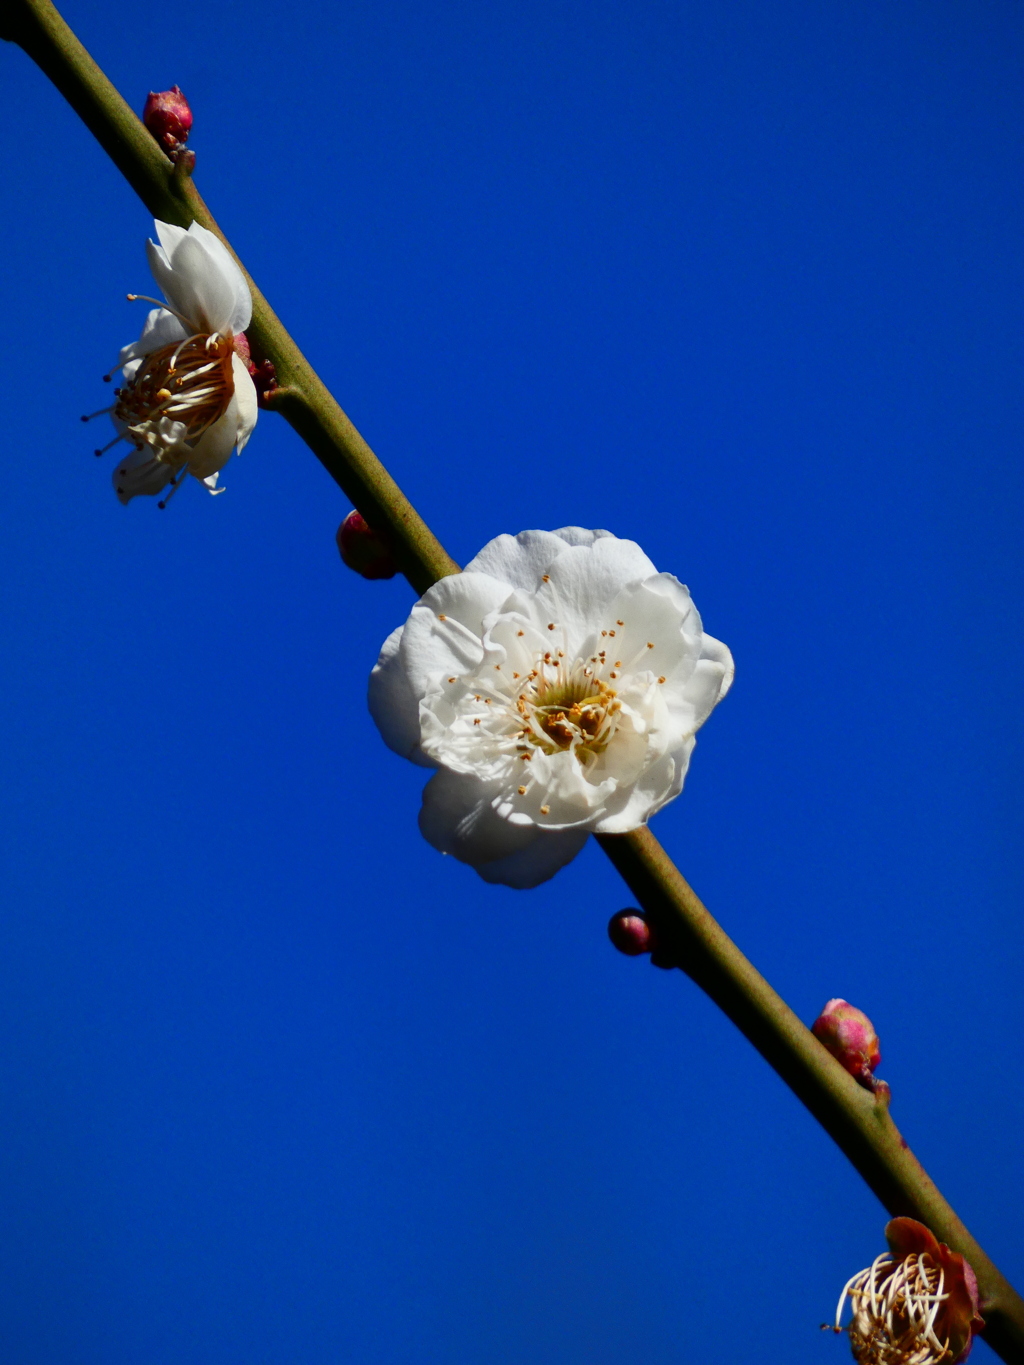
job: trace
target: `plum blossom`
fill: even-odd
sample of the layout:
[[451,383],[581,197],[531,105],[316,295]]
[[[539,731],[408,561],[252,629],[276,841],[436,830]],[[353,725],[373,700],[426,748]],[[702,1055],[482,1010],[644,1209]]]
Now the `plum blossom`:
[[113,473],[113,486],[122,504],[139,495],[155,495],[168,486],[178,487],[187,472],[216,493],[219,473],[234,450],[242,451],[258,419],[256,391],[242,356],[248,353],[243,332],[251,320],[251,297],[244,275],[218,236],[194,222],[188,230],[158,221],[155,225],[159,243],[147,242],[148,264],[167,302],[148,313],[140,338],[121,350],[119,364],[125,380],[110,411],[119,435],[105,449],[124,439],[133,447]]
[[[959,1365],[969,1357],[975,1335],[986,1327],[979,1313],[978,1285],[973,1269],[963,1256],[953,1252],[923,1224],[906,1216],[891,1220],[884,1231],[891,1250],[875,1258],[871,1266],[851,1278],[840,1296],[834,1331],[846,1330],[854,1359],[861,1365]],[[852,1317],[845,1330],[840,1325],[846,1299],[851,1303]]]
[[636,543],[602,532],[573,527],[500,536],[485,546],[461,574],[446,577],[429,589],[385,643],[369,683],[369,709],[389,748],[435,771],[424,791],[419,827],[432,846],[473,866],[486,881],[527,889],[549,878],[580,851],[590,832],[616,834],[634,830],[681,791],[698,730],[732,683],[734,668],[729,648],[706,634],[687,589],[671,574],[660,573]]

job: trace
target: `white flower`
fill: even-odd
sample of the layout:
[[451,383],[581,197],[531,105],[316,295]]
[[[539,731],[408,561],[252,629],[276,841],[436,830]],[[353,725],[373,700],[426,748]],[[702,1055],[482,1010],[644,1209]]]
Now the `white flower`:
[[194,222],[188,230],[157,221],[155,225],[160,244],[146,243],[151,270],[168,303],[149,312],[140,339],[121,350],[119,367],[125,377],[111,412],[121,440],[127,440],[134,448],[114,470],[113,485],[122,504],[139,494],[154,495],[170,484],[177,488],[187,471],[216,493],[217,476],[234,450],[241,451],[255,427],[258,411],[255,387],[234,343],[251,320],[251,295],[241,270],[217,236]]
[[406,623],[387,638],[369,683],[369,709],[388,746],[416,763],[437,769],[424,792],[419,828],[436,848],[474,866],[483,879],[525,889],[546,880],[579,852],[590,832],[617,834],[635,829],[681,791],[698,728],[731,685],[734,669],[728,647],[705,634],[687,589],[669,574],[659,572],[634,542],[573,527],[500,536],[484,547],[462,573],[441,579],[415,605]]

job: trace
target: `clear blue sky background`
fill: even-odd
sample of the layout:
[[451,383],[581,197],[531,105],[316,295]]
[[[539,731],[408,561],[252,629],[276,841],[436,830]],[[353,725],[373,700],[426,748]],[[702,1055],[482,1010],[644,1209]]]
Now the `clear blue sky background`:
[[[1022,11],[1017,3],[675,3],[207,3],[200,7],[66,0],[64,14],[131,103],[178,81],[196,109],[197,180],[226,232],[308,355],[451,552],[463,562],[495,533],[575,523],[628,535],[689,584],[709,630],[734,649],[737,684],[702,732],[685,792],[653,827],[730,933],[807,1021],[835,994],[862,1005],[878,1024],[897,1122],[973,1231],[1011,1278],[1024,1282],[1021,1047],[1022,499]],[[14,1365],[660,1365],[704,1361],[837,1365],[848,1348],[818,1331],[846,1278],[882,1249],[883,1210],[774,1074],[687,979],[616,955],[604,924],[630,898],[597,848],[531,894],[490,888],[425,845],[415,827],[422,774],[385,750],[365,713],[365,679],[383,639],[411,605],[405,582],[367,584],[339,565],[332,535],[348,504],[284,422],[266,414],[218,500],[190,485],[166,513],[144,500],[122,509],[77,417],[105,401],[100,377],[141,323],[148,215],[62,100],[17,48],[0,49],[4,170],[0,302],[5,318],[0,594],[0,875],[0,1356]]]

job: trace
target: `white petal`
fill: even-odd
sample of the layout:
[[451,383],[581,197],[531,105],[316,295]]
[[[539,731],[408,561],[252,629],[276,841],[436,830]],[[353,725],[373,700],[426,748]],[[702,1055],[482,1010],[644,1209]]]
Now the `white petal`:
[[189,472],[198,479],[202,480],[222,469],[233,451],[238,432],[238,404],[234,394],[225,412],[204,432],[190,452],[188,459]]
[[227,490],[223,486],[218,488],[219,473],[215,473],[201,480],[210,494],[214,496],[221,494]]
[[172,308],[191,323],[197,332],[224,333],[244,330],[251,317],[251,298],[243,275],[227,250],[212,233],[194,223],[187,233],[182,233],[169,251],[148,241],[147,252],[153,275]]
[[239,454],[249,440],[258,418],[259,410],[256,390],[245,363],[236,353],[232,355],[232,366],[235,395],[238,401],[238,423],[237,450]]
[[[610,533],[603,531],[591,531],[568,526],[558,531],[526,530],[514,537],[506,534],[493,539],[466,566],[466,571],[481,572],[518,588],[533,592],[540,584],[542,576],[566,546],[589,546],[598,538],[609,537]],[[652,565],[649,572],[655,572]]]
[[488,883],[506,885],[514,889],[530,889],[548,880],[581,851],[589,836],[587,830],[570,830],[562,832],[539,831],[534,841],[525,848],[504,858],[477,866],[476,871]]
[[120,367],[125,373],[126,380],[130,383],[139,365],[134,366],[130,377],[126,368],[127,364],[175,342],[183,340],[187,335],[179,320],[170,311],[160,308],[149,311],[138,340],[122,348],[120,355]]
[[134,450],[119,463],[112,474],[112,483],[120,503],[125,506],[134,497],[140,495],[152,496],[162,491],[170,481],[174,471],[169,465],[158,460],[149,448]]
[[427,841],[440,851],[472,865],[494,861],[520,851],[535,839],[537,831],[533,826],[512,824],[495,813],[492,802],[496,794],[494,787],[473,777],[454,773],[442,768],[437,771],[425,787],[419,819],[420,829]]
[[230,284],[232,292],[232,304],[224,326],[218,325],[217,331],[230,329],[235,334],[245,331],[251,322],[252,306],[250,289],[241,268],[221,239],[214,233],[196,223],[192,223],[188,234],[200,243],[225,281]]
[[419,703],[410,686],[400,659],[400,647],[404,626],[400,626],[389,635],[382,648],[377,662],[371,674],[368,689],[368,705],[370,713],[388,747],[403,757],[423,766],[433,766],[419,748],[420,732]]
[[665,755],[641,776],[633,787],[624,791],[626,799],[619,809],[607,814],[593,826],[595,832],[611,834],[627,833],[645,824],[650,817],[681,792],[696,738],[691,734],[672,752]]
[[166,223],[160,220],[154,220],[154,224],[160,246],[163,252],[165,259],[169,262],[174,250],[187,235],[189,230],[178,226]]
[[722,680],[717,700],[721,700],[731,688],[735,674],[735,667],[732,654],[728,647],[720,641],[704,633],[702,637],[701,659],[720,666],[722,670]]
[[414,694],[420,699],[435,691],[442,677],[451,674],[459,675],[474,670],[483,658],[482,634],[484,617],[501,606],[509,591],[506,585],[482,574],[464,572],[441,579],[414,605],[404,631],[401,646],[402,663]]
[[541,584],[536,593],[537,608],[550,613],[551,620],[564,631],[571,648],[581,648],[590,630],[614,629],[616,620],[612,608],[619,594],[627,585],[657,576],[654,566],[635,543],[610,536],[596,540],[594,545],[566,548],[548,568],[549,582]]

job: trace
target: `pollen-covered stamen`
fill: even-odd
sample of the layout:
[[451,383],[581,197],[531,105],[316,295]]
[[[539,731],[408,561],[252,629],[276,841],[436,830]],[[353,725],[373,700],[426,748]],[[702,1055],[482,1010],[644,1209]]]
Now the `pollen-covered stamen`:
[[942,1304],[947,1300],[942,1269],[926,1251],[895,1260],[891,1254],[882,1254],[867,1268],[851,1278],[842,1292],[837,1310],[834,1331],[842,1331],[841,1318],[845,1302],[849,1297],[853,1315],[847,1330],[854,1358],[862,1365],[937,1365],[950,1359],[949,1341],[939,1339],[935,1331],[935,1322]]
[[582,660],[577,660],[570,666],[549,651],[538,659],[515,703],[521,725],[518,744],[522,748],[538,748],[549,754],[568,749],[586,766],[592,763],[607,746],[615,730],[617,713],[621,709],[614,689],[595,675],[595,670]]
[[134,430],[165,415],[186,426],[181,439],[193,443],[225,412],[234,393],[234,381],[232,364],[233,336],[215,333],[209,336],[200,334],[166,346],[144,357],[132,383],[121,389],[114,410],[114,418]]

